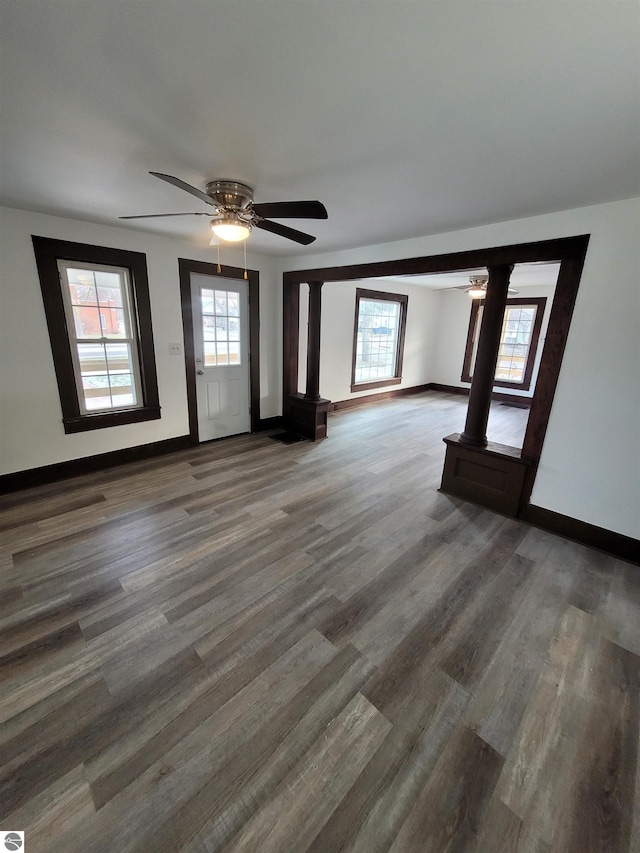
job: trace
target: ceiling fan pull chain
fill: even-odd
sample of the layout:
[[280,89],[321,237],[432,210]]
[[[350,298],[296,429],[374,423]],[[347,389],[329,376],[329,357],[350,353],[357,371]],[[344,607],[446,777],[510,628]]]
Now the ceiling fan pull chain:
[[248,280],[247,267],[247,259],[246,240],[243,244],[244,250],[244,280]]
[[220,275],[221,272],[220,257],[220,245],[219,240],[216,235],[217,258],[217,271]]

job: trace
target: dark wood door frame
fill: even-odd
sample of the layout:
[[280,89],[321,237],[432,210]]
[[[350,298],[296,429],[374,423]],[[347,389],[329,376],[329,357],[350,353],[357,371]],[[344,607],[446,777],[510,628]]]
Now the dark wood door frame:
[[571,237],[437,255],[337,267],[291,271],[283,273],[283,415],[289,411],[292,397],[297,391],[299,331],[299,284],[311,281],[348,281],[389,276],[452,272],[501,265],[542,262],[559,263],[560,267],[527,428],[520,457],[528,462],[520,506],[522,512],[529,501],[535,480],[564,352],[590,235]]
[[[179,276],[185,352],[185,364],[188,407],[190,445],[197,445],[199,441],[197,410],[196,377],[191,290],[191,273],[223,278],[244,280],[245,269],[222,265],[218,272],[218,264],[179,258]],[[255,433],[260,427],[260,351],[259,272],[255,270],[246,270],[249,296],[249,358],[251,431]]]

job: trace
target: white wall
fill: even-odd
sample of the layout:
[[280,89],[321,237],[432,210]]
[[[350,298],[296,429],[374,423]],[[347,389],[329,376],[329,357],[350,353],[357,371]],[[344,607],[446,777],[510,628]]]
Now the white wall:
[[281,270],[289,270],[354,264],[475,249],[585,234],[592,234],[532,499],[533,504],[633,537],[640,537],[640,198],[622,201],[474,228],[456,232],[356,249],[282,260]]
[[[169,355],[169,343],[183,342],[178,273],[178,257],[212,262],[211,250],[179,240],[173,240],[145,233],[3,208],[0,214],[0,473],[9,473],[185,435],[188,428],[184,355]],[[64,434],[59,398],[32,243],[31,235],[88,243],[143,252],[147,258],[160,401],[163,415],[157,420],[69,435]],[[273,259],[255,255],[249,249],[248,266],[260,270],[261,330],[261,417],[279,415],[281,403],[281,285],[275,276]],[[225,250],[222,263],[238,266],[244,264],[240,250]]]
[[[461,376],[469,324],[471,307],[469,295],[459,290],[437,290],[437,334],[432,381],[441,384],[470,389],[470,383],[461,381]],[[517,298],[527,298],[546,297],[547,301],[542,323],[530,389],[526,391],[513,388],[496,387],[494,392],[523,397],[532,397],[542,354],[555,286],[551,285],[532,286],[520,287]]]
[[[320,388],[323,396],[333,401],[341,401],[381,392],[386,388],[378,388],[352,393],[350,389],[352,368],[356,289],[363,288],[408,295],[408,302],[402,377],[402,382],[393,388],[404,388],[424,384],[431,381],[433,356],[436,334],[435,328],[437,307],[435,294],[426,288],[408,283],[400,283],[379,278],[340,282],[327,282],[322,287],[322,300]],[[300,296],[300,341],[299,390],[304,392],[306,379],[306,327],[308,316],[308,287],[302,284]]]

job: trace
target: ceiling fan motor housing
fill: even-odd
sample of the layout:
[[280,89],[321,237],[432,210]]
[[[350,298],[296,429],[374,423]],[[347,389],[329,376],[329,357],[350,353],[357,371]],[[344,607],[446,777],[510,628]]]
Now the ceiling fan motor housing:
[[253,201],[254,192],[252,188],[240,182],[228,180],[215,180],[210,182],[206,186],[206,193],[211,199],[224,208],[231,208],[241,210],[246,209]]

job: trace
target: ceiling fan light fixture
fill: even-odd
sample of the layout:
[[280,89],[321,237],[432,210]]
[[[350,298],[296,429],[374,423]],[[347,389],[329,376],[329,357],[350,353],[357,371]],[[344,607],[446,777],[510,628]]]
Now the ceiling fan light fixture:
[[479,286],[474,286],[467,291],[470,297],[474,299],[478,298],[482,298],[486,296],[486,288]]
[[234,214],[226,214],[218,218],[211,221],[211,227],[214,234],[218,238],[228,242],[240,242],[247,239],[251,232],[251,225]]
[[487,288],[488,276],[474,276],[469,279],[471,286],[467,291],[470,297],[474,299],[483,298],[486,296]]

